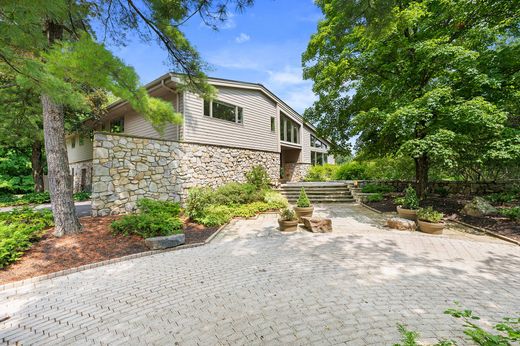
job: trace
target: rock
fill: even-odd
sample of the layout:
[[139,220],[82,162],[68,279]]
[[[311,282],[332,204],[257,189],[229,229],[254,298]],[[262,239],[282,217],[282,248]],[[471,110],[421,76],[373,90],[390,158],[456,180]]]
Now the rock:
[[326,218],[314,217],[301,217],[302,220],[304,224],[304,227],[308,230],[314,233],[327,233],[332,232],[332,223],[331,219]]
[[414,221],[407,219],[397,217],[393,217],[387,220],[387,225],[388,227],[393,229],[404,230],[415,231],[416,227],[416,223]]
[[175,235],[166,236],[147,238],[145,241],[146,246],[153,250],[164,249],[174,247],[181,245],[185,243],[185,234],[177,234]]
[[492,206],[488,201],[481,197],[475,197],[471,202],[465,205],[461,212],[466,215],[471,216],[480,217],[491,214],[497,213],[497,209]]

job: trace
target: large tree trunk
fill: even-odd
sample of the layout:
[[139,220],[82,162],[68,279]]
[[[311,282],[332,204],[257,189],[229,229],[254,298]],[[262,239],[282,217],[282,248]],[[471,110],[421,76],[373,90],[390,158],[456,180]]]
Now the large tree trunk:
[[69,166],[65,142],[64,117],[63,107],[53,102],[50,97],[44,94],[41,97],[43,112],[43,121],[45,144],[47,159],[49,188],[51,197],[52,209],[54,216],[56,236],[81,232],[81,226],[75,212],[73,193],[72,179],[69,170]]
[[414,159],[415,160],[416,178],[416,189],[419,199],[424,199],[426,195],[426,191],[428,186],[428,176],[429,164],[427,155],[423,153],[423,155],[419,157]]
[[43,163],[42,144],[40,140],[36,140],[32,145],[31,162],[32,174],[34,182],[34,192],[44,192],[44,186]]

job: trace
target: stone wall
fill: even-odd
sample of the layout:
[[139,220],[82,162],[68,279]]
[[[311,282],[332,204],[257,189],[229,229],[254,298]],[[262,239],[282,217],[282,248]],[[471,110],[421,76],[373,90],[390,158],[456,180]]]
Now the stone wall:
[[84,191],[90,192],[92,185],[92,161],[88,160],[90,161],[85,161],[73,163],[69,165],[73,181],[73,192],[75,193],[79,192]]
[[305,178],[309,170],[312,166],[311,164],[305,163],[286,163],[283,165],[284,169],[284,176],[285,180],[293,182],[299,182],[304,181]]
[[182,201],[186,198],[189,188],[197,186],[205,186],[216,187],[231,181],[244,182],[245,174],[256,165],[261,165],[268,171],[273,181],[278,180],[279,168],[279,154],[275,153],[233,148],[134,137],[118,134],[96,133],[94,137],[92,190],[92,216],[98,216],[135,211],[137,200],[141,198]]

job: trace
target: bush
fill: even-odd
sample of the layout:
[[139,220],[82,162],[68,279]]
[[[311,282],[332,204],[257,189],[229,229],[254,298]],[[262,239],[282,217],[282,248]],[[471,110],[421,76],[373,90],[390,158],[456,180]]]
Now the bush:
[[140,199],[137,204],[139,211],[137,214],[127,215],[118,220],[112,222],[111,226],[114,233],[119,233],[125,235],[135,234],[145,238],[160,236],[164,236],[182,233],[182,228],[183,224],[179,217],[180,207],[178,203],[163,201],[158,201],[147,199]]
[[430,206],[431,207],[423,208],[419,209],[417,213],[417,217],[419,220],[433,223],[437,223],[441,221],[444,215],[440,212],[436,211]]
[[238,183],[228,183],[218,188],[215,192],[212,200],[212,204],[223,205],[227,205],[229,206],[234,205],[245,204],[257,201],[262,201],[264,197],[264,191],[258,190],[256,186],[248,183],[244,184]]
[[213,227],[222,225],[230,221],[233,217],[233,212],[232,208],[227,206],[221,205],[211,205],[205,208],[203,212],[203,216],[195,220],[206,226]]
[[499,204],[510,203],[518,199],[519,195],[517,192],[511,191],[510,192],[506,192],[498,193],[491,194],[485,197],[488,201],[494,204]]
[[449,194],[449,192],[447,188],[443,187],[439,187],[435,189],[434,193],[438,194],[441,197],[447,197]]
[[315,165],[310,168],[305,178],[305,181],[327,181],[334,180],[338,166],[330,164],[325,164],[323,165]]
[[356,161],[352,161],[343,164],[338,167],[334,175],[334,180],[360,180],[368,178],[367,171],[367,165]]
[[297,201],[297,207],[302,208],[310,207],[311,206],[311,202],[310,201],[308,198],[304,188],[302,187],[300,191],[299,197]]
[[214,192],[208,188],[202,188],[196,187],[190,189],[188,193],[188,197],[186,201],[185,208],[186,214],[191,218],[195,220],[199,219],[203,217],[203,213],[206,208],[213,203]]
[[53,217],[51,211],[46,209],[36,211],[29,208],[16,209],[10,212],[0,213],[0,268],[3,268],[9,264],[16,261],[23,255],[24,251],[31,247],[32,243],[41,237],[45,229],[53,225]]
[[520,220],[520,207],[514,207],[510,208],[507,208],[499,209],[499,214],[508,218],[515,221]]
[[285,221],[294,221],[298,219],[293,209],[288,208],[284,208],[280,210],[280,220]]
[[419,205],[419,201],[415,190],[410,184],[406,189],[404,199],[402,204],[403,208],[408,209],[418,209]]
[[278,209],[286,207],[288,207],[289,204],[287,199],[279,193],[275,191],[267,191],[264,196],[264,201],[269,205],[269,209]]
[[382,194],[380,193],[375,193],[375,194],[367,196],[367,202],[379,202],[383,200],[384,198]]
[[379,184],[368,184],[364,186],[363,187],[361,191],[363,193],[384,193],[393,192],[395,189],[391,186]]
[[259,190],[267,189],[269,186],[271,182],[270,177],[267,171],[262,166],[258,165],[254,166],[252,170],[246,174],[247,183],[253,185]]
[[82,201],[89,200],[91,197],[91,193],[89,192],[81,191],[83,192],[79,192],[75,194],[74,195],[74,200],[77,201]]

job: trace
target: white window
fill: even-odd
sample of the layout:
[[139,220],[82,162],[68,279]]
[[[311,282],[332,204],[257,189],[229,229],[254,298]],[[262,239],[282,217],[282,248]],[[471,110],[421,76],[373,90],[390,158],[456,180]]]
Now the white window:
[[311,161],[312,165],[322,165],[328,162],[328,155],[325,153],[311,151]]
[[300,144],[300,126],[283,113],[280,113],[280,140],[293,143]]
[[244,108],[229,104],[219,101],[208,101],[204,100],[204,115],[210,117],[228,121],[238,123],[240,124],[243,123],[243,109]]

